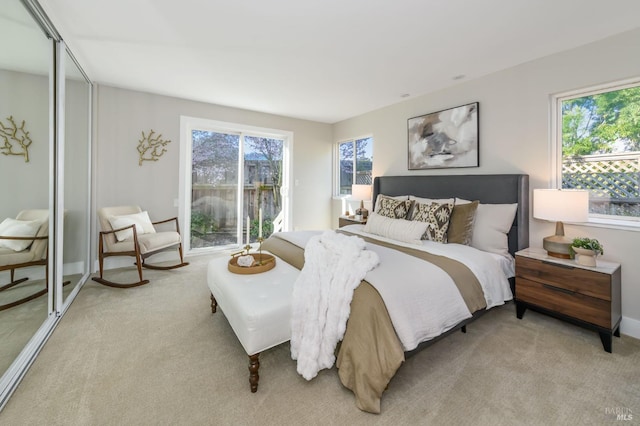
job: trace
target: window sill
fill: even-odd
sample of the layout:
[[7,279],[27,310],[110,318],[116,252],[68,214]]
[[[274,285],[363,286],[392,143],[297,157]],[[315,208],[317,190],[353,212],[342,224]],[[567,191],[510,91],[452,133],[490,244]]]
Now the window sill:
[[582,223],[576,223],[576,225],[588,226],[592,227],[614,229],[629,231],[633,231],[640,232],[640,221],[630,220],[619,220],[607,218],[595,217],[590,217],[588,222]]

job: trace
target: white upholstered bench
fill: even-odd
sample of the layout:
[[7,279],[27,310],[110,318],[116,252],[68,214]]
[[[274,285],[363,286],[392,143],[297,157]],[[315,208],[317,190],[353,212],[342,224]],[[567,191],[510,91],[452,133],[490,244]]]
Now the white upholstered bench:
[[249,379],[251,392],[257,391],[259,377],[258,373],[260,352],[290,340],[291,301],[293,285],[299,273],[299,270],[276,257],[276,264],[274,268],[263,273],[242,275],[229,272],[227,265],[230,257],[223,256],[211,260],[208,266],[207,281],[211,294],[211,309],[214,314],[219,305],[241,344],[249,357]]

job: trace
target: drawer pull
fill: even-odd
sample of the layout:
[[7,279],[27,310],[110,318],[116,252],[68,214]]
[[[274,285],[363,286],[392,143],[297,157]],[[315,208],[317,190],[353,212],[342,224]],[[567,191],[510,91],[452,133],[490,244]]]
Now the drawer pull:
[[572,270],[576,268],[570,265],[568,265],[560,264],[547,261],[542,261],[543,264],[551,265],[551,266],[563,268]]
[[576,293],[573,291],[562,288],[557,287],[546,284],[542,284],[543,286],[544,287],[551,290],[561,292],[566,294],[573,295]]

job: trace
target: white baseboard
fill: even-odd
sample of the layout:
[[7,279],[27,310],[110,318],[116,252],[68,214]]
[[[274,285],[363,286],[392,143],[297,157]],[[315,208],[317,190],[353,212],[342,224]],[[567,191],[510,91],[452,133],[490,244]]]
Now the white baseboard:
[[81,274],[85,273],[84,261],[78,261],[80,262],[67,263],[63,265],[63,275],[68,275]]
[[623,316],[621,322],[620,331],[621,333],[635,338],[640,340],[640,321],[638,320]]

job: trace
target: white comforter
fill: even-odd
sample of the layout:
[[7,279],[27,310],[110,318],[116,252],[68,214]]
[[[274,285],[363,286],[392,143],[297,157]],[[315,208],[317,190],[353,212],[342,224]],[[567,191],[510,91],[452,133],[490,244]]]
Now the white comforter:
[[[386,306],[393,325],[405,351],[415,349],[419,343],[433,338],[445,332],[472,315],[469,311],[453,280],[440,268],[425,261],[392,249],[367,243],[366,248],[377,254],[381,263],[374,269],[368,272],[364,278],[368,282],[379,292]],[[476,276],[481,285],[488,308],[503,304],[512,297],[508,281],[498,262],[489,254],[468,246],[456,244],[443,244],[427,241],[421,246],[403,243],[363,232],[360,224],[342,228],[353,233],[403,246],[420,249],[437,255],[443,255],[464,263]],[[320,232],[295,232],[277,234],[281,237],[303,248],[311,236]]]
[[[472,316],[452,279],[440,268],[425,261],[392,249],[368,243],[366,248],[378,254],[380,258],[380,265],[365,276],[365,280],[378,290],[386,306],[397,334],[406,352],[415,349],[419,343],[436,337],[450,329],[463,320]],[[492,255],[469,246],[457,244],[443,244],[430,241],[423,241],[421,246],[401,242],[363,232],[361,226],[354,226],[342,228],[352,233],[451,258],[465,264],[474,274],[482,287],[487,309],[499,305],[512,298],[509,283],[500,265]]]

